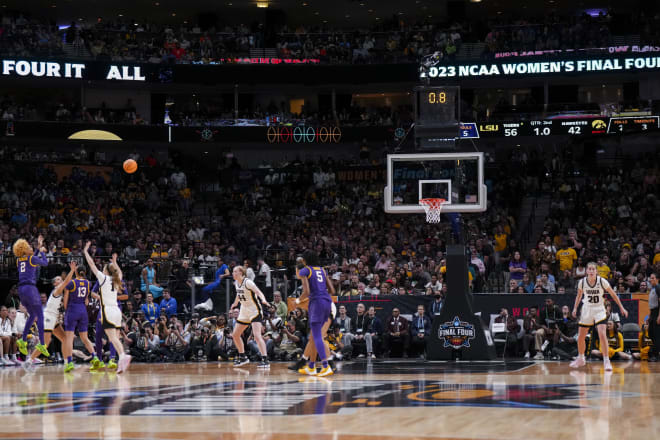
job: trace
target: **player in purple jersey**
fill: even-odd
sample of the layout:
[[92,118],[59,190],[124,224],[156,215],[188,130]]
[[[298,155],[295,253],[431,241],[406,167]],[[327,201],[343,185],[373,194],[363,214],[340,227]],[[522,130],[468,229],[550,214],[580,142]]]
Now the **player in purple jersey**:
[[87,311],[87,306],[91,289],[90,282],[85,278],[86,272],[84,267],[77,267],[76,279],[69,282],[65,289],[63,303],[66,310],[64,318],[64,325],[66,337],[66,341],[62,348],[66,361],[64,372],[67,373],[74,369],[74,365],[72,360],[73,342],[76,330],[89,353],[93,354],[92,362],[97,359],[94,347],[88,337],[88,329],[89,323]]
[[[62,276],[56,276],[53,280],[53,289],[44,310],[44,334],[45,336],[44,345],[48,347],[54,335],[63,345],[65,342],[65,333],[60,322],[61,308],[60,308],[63,297],[63,290],[72,278],[77,268],[77,263],[72,260],[69,264],[71,269],[63,281]],[[40,354],[39,350],[35,348],[30,357],[21,365],[25,370],[30,372],[34,367],[34,361]]]
[[13,246],[13,252],[17,259],[18,279],[18,291],[21,303],[25,307],[29,317],[28,318],[21,338],[17,340],[17,345],[20,351],[23,355],[27,355],[27,336],[36,319],[39,336],[39,343],[35,347],[46,357],[50,356],[46,346],[43,344],[44,340],[44,316],[39,292],[36,287],[37,277],[37,270],[39,266],[47,266],[48,262],[45,257],[46,249],[43,245],[43,238],[40,234],[38,238],[39,255],[35,256],[34,251],[30,245],[26,240],[22,239],[17,240]]
[[328,362],[328,354],[324,342],[327,331],[327,325],[332,309],[332,298],[330,294],[334,290],[328,279],[324,269],[320,267],[317,254],[309,249],[303,256],[305,266],[298,271],[298,277],[302,280],[303,294],[295,300],[298,304],[309,297],[309,304],[308,313],[311,332],[310,340],[313,340],[318,356],[322,363],[322,370],[317,373],[315,367],[315,356],[310,356],[308,366],[300,370],[302,374],[322,376],[332,375],[333,371]]
[[[117,370],[117,364],[115,360],[117,353],[113,344],[110,344],[110,356],[107,366],[103,360],[103,338],[104,332],[101,305],[99,302],[99,310],[95,330],[95,346],[98,363],[93,358],[90,371],[97,371],[106,368],[110,370]],[[129,298],[125,281],[122,279],[122,295],[118,295],[117,300],[117,305],[121,310],[121,301],[127,300]],[[99,282],[97,280],[91,290],[93,295],[100,296]]]

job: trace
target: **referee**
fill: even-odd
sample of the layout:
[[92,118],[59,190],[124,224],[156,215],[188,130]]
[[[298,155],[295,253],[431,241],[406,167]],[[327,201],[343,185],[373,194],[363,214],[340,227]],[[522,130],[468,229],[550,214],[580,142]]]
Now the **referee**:
[[649,319],[649,335],[653,342],[653,347],[649,355],[649,361],[658,361],[658,353],[660,350],[660,329],[659,306],[660,287],[658,285],[658,276],[656,273],[652,273],[649,277],[650,288],[648,302],[650,310]]

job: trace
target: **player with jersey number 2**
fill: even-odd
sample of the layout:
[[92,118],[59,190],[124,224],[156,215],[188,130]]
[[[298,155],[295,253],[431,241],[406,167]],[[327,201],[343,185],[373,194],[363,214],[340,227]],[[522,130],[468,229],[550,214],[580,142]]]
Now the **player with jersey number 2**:
[[569,365],[573,368],[578,368],[586,364],[585,357],[586,344],[585,339],[590,327],[595,325],[597,329],[600,342],[600,348],[603,355],[604,369],[611,372],[612,368],[609,358],[608,348],[608,340],[606,331],[607,317],[604,301],[604,296],[605,292],[609,293],[619,307],[624,317],[628,317],[628,312],[623,306],[619,298],[612,288],[607,280],[598,276],[597,267],[596,263],[590,262],[587,266],[587,276],[578,282],[578,292],[572,313],[574,318],[576,318],[578,305],[582,301],[582,308],[579,321],[578,348],[578,357]]
[[50,356],[44,343],[44,317],[39,292],[36,287],[38,266],[47,266],[48,262],[45,256],[47,251],[43,244],[43,238],[40,234],[38,238],[38,244],[39,254],[35,256],[32,248],[28,242],[24,239],[20,239],[15,242],[13,246],[13,253],[17,258],[18,280],[18,290],[21,303],[26,309],[28,313],[28,318],[21,338],[16,341],[20,352],[24,355],[27,355],[27,338],[32,326],[36,320],[39,336],[39,343],[35,347],[46,357]]

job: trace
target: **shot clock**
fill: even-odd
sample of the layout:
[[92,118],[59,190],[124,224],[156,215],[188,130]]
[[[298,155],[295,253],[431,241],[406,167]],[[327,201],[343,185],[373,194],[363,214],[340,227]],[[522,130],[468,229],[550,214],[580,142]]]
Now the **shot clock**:
[[419,86],[414,89],[415,129],[415,139],[417,147],[421,149],[431,149],[454,148],[455,140],[459,137],[460,113],[460,89],[456,86]]

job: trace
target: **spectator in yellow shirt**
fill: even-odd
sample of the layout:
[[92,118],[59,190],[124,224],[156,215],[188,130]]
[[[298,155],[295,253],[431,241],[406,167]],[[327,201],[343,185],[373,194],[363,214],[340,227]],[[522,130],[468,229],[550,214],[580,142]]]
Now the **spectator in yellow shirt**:
[[633,353],[633,358],[640,360],[648,360],[649,356],[648,355],[652,345],[653,345],[653,342],[649,335],[648,331],[649,327],[648,321],[645,321],[639,334],[639,338],[638,343],[639,353]]
[[[615,323],[610,320],[607,323],[607,327],[608,349],[609,347],[608,355],[610,360],[618,359],[623,360],[630,360],[633,356],[623,351],[624,345],[623,334],[615,329]],[[591,351],[592,355],[598,358],[602,359],[602,354],[599,348],[600,343],[599,338],[594,338],[594,346],[596,348]]]
[[499,224],[496,228],[494,235],[495,244],[494,249],[495,252],[503,252],[506,248],[508,236],[503,230]]
[[599,276],[609,281],[611,273],[611,271],[609,267],[604,260],[605,259],[601,256],[600,255],[597,259],[597,271]]
[[559,270],[561,271],[568,270],[572,271],[574,263],[577,259],[577,254],[573,248],[569,248],[566,242],[563,241],[560,248],[557,252],[556,257],[559,262]]

